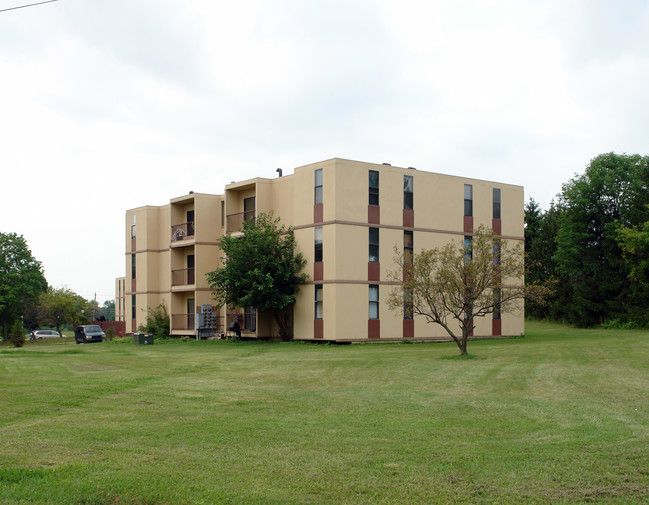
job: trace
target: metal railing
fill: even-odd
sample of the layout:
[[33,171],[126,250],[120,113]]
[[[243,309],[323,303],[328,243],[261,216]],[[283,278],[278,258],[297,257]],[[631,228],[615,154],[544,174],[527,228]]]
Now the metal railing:
[[192,285],[195,284],[195,268],[188,268],[186,269],[182,269],[172,270],[172,286]]
[[194,236],[194,222],[188,222],[171,226],[171,241],[174,242],[185,239],[185,238]]
[[171,319],[171,330],[195,330],[195,314],[172,314]]
[[248,211],[231,214],[227,215],[227,222],[226,231],[232,232],[236,231],[240,231],[243,227],[243,222],[245,221],[252,220],[254,223],[255,216],[255,212],[254,210]]

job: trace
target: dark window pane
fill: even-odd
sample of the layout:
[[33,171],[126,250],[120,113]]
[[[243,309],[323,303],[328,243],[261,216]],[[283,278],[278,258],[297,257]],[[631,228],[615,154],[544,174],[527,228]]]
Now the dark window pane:
[[413,208],[413,193],[411,192],[404,192],[404,209],[412,210]]
[[323,202],[323,190],[322,186],[320,186],[315,188],[314,193],[314,204],[322,204]]
[[473,204],[472,200],[464,200],[464,215],[467,216],[472,216],[473,214]]

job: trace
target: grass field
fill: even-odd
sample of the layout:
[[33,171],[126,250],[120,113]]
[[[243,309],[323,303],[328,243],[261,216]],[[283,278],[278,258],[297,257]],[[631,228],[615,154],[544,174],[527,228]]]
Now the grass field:
[[0,346],[0,504],[170,505],[175,504],[378,504],[493,503],[502,504],[649,503],[649,331],[579,330],[542,323],[528,323],[526,338],[474,341],[468,346],[473,359],[459,359],[455,344],[384,344],[337,346],[291,343],[173,342],[137,347],[123,341],[82,346],[54,340],[29,343],[22,349]]

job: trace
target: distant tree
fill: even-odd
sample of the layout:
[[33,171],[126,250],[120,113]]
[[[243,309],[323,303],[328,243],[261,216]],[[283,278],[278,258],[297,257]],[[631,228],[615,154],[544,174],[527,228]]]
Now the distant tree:
[[24,329],[21,318],[16,318],[12,324],[11,329],[9,334],[9,338],[15,347],[21,347],[25,344],[26,338]]
[[620,247],[628,276],[631,301],[637,302],[628,305],[630,323],[646,326],[649,322],[649,220],[640,225],[632,227],[619,226],[617,232],[618,243]]
[[12,321],[21,315],[29,304],[38,298],[39,294],[47,289],[47,283],[44,276],[41,263],[34,258],[23,236],[15,233],[0,233],[0,323],[2,327],[2,334],[5,341],[8,337],[8,328]]
[[475,319],[497,311],[504,313],[516,310],[517,301],[529,296],[539,297],[545,293],[545,289],[523,285],[524,259],[521,243],[510,248],[508,241],[495,235],[484,227],[479,227],[474,233],[470,243],[451,242],[444,247],[421,251],[413,256],[412,262],[395,248],[395,258],[398,268],[389,273],[388,280],[399,283],[398,287],[392,289],[388,297],[388,307],[400,313],[407,306],[414,316],[423,315],[427,322],[440,325],[456,343],[462,356],[467,354],[467,339],[475,325]]
[[148,309],[145,321],[145,323],[138,328],[139,331],[145,333],[153,335],[156,338],[168,338],[170,334],[170,318],[165,304],[163,302],[154,309]]
[[106,300],[103,304],[98,310],[98,316],[103,316],[106,321],[115,321],[115,304],[114,300]]
[[630,306],[648,307],[646,301],[635,298],[629,282],[629,264],[624,260],[619,242],[618,230],[620,226],[630,228],[636,227],[649,220],[649,157],[608,153],[593,158],[584,173],[563,185],[559,203],[562,210],[557,233],[557,249],[554,258],[560,283],[555,308],[567,321],[580,326],[591,326],[612,318],[628,317]]
[[[555,257],[557,247],[556,240],[561,210],[553,201],[547,211],[543,212],[534,200],[530,199],[529,203],[525,207],[525,280],[526,284],[546,286],[551,292],[556,292],[559,284],[556,268]],[[552,306],[545,299],[542,304],[532,299],[525,299],[525,315],[539,318],[552,317]]]
[[225,254],[223,260],[224,266],[206,275],[210,286],[214,291],[214,296],[218,304],[230,307],[255,307],[258,311],[271,313],[278,325],[281,339],[292,339],[291,318],[291,310],[296,300],[295,296],[299,289],[299,285],[307,279],[307,275],[299,272],[304,268],[306,261],[301,253],[295,253],[296,244],[292,227],[279,226],[279,218],[274,219],[272,212],[268,214],[261,213],[253,220],[244,221],[242,232],[243,236],[234,237],[229,232],[221,240],[221,248]]
[[92,303],[72,291],[66,287],[57,288],[49,287],[46,293],[42,294],[39,300],[41,311],[41,318],[44,323],[55,327],[61,334],[63,326],[70,325],[76,326],[90,322],[93,307]]

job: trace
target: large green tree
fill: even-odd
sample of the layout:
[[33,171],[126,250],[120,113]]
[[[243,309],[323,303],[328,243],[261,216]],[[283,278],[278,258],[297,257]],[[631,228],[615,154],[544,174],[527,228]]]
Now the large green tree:
[[41,293],[46,290],[47,286],[41,263],[33,257],[24,237],[15,233],[0,233],[0,323],[2,327],[2,334],[5,341],[8,336],[8,328],[11,322],[24,313],[25,310],[30,303],[36,300]]
[[591,161],[583,174],[572,179],[563,186],[559,204],[562,209],[557,235],[557,249],[554,258],[560,282],[555,306],[560,309],[564,319],[581,326],[588,326],[601,323],[609,319],[626,318],[629,314],[629,307],[638,305],[647,306],[646,301],[635,298],[629,282],[629,264],[624,261],[617,231],[621,227],[635,227],[649,220],[647,205],[649,201],[649,157],[609,153],[598,156]]
[[299,272],[304,268],[306,261],[301,253],[296,253],[296,243],[292,228],[281,225],[279,218],[274,219],[272,212],[258,214],[255,220],[249,219],[244,222],[241,236],[228,233],[221,240],[221,248],[224,254],[223,267],[207,274],[209,285],[214,291],[214,297],[219,305],[226,305],[230,308],[239,307],[255,307],[258,311],[272,314],[279,328],[280,338],[285,339],[292,339],[291,316],[299,286],[307,279],[307,275]]
[[[550,292],[555,292],[559,281],[557,275],[555,257],[557,247],[556,239],[561,210],[553,201],[548,210],[543,211],[534,199],[530,199],[524,210],[525,222],[525,277],[526,283],[545,286]],[[526,299],[525,304],[526,315],[539,318],[552,317],[553,305],[544,300],[543,304],[531,299]]]
[[70,325],[77,325],[90,322],[93,308],[93,303],[78,295],[66,287],[57,288],[49,287],[46,292],[41,295],[39,300],[41,313],[41,322],[54,326],[61,334],[63,326]]
[[521,244],[512,245],[483,227],[479,227],[474,233],[471,241],[464,243],[460,241],[448,243],[446,246],[422,251],[414,255],[412,259],[395,249],[395,261],[399,268],[389,273],[388,279],[398,285],[389,292],[387,305],[398,313],[408,309],[415,316],[423,316],[427,322],[440,325],[458,346],[461,355],[467,355],[468,337],[474,328],[476,318],[483,317],[496,311],[501,313],[517,310],[519,300],[532,296],[538,298],[545,293],[544,289],[533,286],[525,286],[523,282],[524,270],[524,256]]

